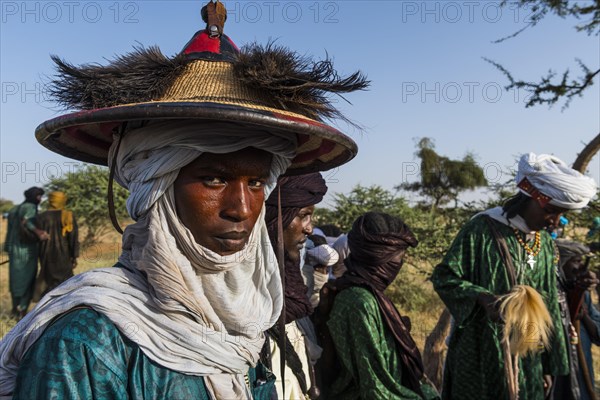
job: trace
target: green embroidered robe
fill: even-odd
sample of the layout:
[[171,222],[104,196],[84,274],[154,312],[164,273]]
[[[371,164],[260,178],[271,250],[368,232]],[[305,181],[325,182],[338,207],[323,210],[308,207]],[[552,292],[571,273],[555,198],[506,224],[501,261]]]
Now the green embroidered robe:
[[[489,320],[483,308],[475,302],[479,293],[506,294],[510,289],[509,278],[498,251],[495,240],[484,217],[476,217],[467,223],[458,234],[441,264],[435,268],[432,279],[435,289],[450,311],[454,320],[445,366],[444,384],[442,398],[455,399],[499,400],[508,398],[501,344],[502,326]],[[541,252],[535,257],[536,263],[532,269],[526,262],[526,252],[518,242],[513,229],[499,222],[493,221],[500,234],[505,237],[518,277],[518,283],[531,286],[541,294],[555,324],[561,324],[557,293],[556,265],[554,258],[554,245],[548,232],[541,232]],[[567,375],[569,371],[566,343],[562,327],[556,326],[549,351],[522,358],[519,367],[519,400],[544,400],[543,375]],[[531,330],[532,339],[537,340],[538,336]]]
[[[330,390],[329,399],[367,399],[371,400],[404,399],[419,400],[423,398],[413,391],[401,385],[403,370],[396,342],[391,332],[385,324],[375,297],[369,290],[358,287],[351,287],[342,291],[336,296],[329,320],[327,323],[341,366],[340,374]],[[423,383],[421,389],[426,399],[438,399],[437,392]]]

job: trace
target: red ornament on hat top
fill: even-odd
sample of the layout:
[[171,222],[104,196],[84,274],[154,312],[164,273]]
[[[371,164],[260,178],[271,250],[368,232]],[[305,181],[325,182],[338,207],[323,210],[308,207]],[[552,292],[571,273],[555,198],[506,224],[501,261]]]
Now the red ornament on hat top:
[[224,61],[233,62],[239,50],[230,38],[223,34],[223,29],[226,18],[226,10],[224,4],[218,1],[214,2],[211,1],[203,7],[201,12],[203,20],[207,23],[206,29],[196,33],[188,43],[184,47],[182,53],[189,59],[199,59],[215,61]]

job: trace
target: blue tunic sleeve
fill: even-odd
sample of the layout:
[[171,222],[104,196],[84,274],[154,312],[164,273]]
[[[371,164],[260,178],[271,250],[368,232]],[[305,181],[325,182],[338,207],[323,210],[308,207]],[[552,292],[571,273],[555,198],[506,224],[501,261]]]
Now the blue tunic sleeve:
[[90,309],[82,309],[64,315],[47,328],[43,335],[27,352],[20,366],[13,399],[122,399],[127,398],[127,348],[118,331],[104,316]]

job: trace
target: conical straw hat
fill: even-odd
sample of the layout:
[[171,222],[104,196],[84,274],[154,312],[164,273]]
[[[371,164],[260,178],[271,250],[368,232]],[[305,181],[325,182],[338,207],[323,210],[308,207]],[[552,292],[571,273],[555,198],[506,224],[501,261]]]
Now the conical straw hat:
[[[178,119],[196,119],[200,121],[226,121],[247,126],[249,130],[260,129],[279,135],[295,135],[298,145],[297,154],[287,173],[296,174],[327,170],[348,162],[357,154],[357,147],[354,141],[335,128],[326,124],[323,120],[341,116],[326,97],[330,93],[338,94],[367,88],[368,83],[359,71],[346,78],[339,78],[329,61],[313,62],[286,49],[270,44],[266,46],[252,45],[240,51],[222,31],[226,15],[222,3],[210,3],[202,10],[208,26],[194,35],[180,54],[172,58],[165,57],[157,48],[136,48],[134,52],[118,58],[106,66],[90,65],[75,67],[53,56],[59,74],[50,87],[50,92],[60,104],[77,111],[44,122],[36,130],[36,137],[41,144],[53,151],[70,158],[107,166],[108,151],[113,141],[113,135],[126,122],[133,125],[153,120]],[[207,7],[211,12],[207,19]]]

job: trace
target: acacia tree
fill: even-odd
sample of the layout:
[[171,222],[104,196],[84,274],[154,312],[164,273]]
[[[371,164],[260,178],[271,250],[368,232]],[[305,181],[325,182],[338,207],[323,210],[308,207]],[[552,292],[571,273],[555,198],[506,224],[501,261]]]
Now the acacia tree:
[[462,160],[452,160],[436,153],[432,139],[426,137],[419,140],[416,155],[421,160],[420,169],[420,181],[411,183],[405,182],[396,186],[396,190],[406,190],[418,193],[423,196],[431,199],[431,207],[435,209],[453,200],[456,207],[460,193],[487,185],[487,181],[481,168],[475,160],[473,154],[467,153]]
[[[600,67],[590,68],[584,64],[581,60],[577,59],[582,74],[576,78],[571,78],[569,69],[558,75],[555,71],[551,70],[537,82],[515,79],[509,71],[499,63],[491,60],[485,59],[501,71],[510,82],[504,89],[508,90],[516,88],[525,90],[531,94],[525,107],[544,104],[553,105],[564,98],[565,102],[563,108],[568,107],[572,99],[576,96],[581,96],[584,91],[593,85],[594,81],[600,74]],[[600,0],[585,1],[563,0],[518,0],[517,3],[521,8],[530,7],[532,12],[529,23],[523,28],[509,36],[496,41],[500,42],[515,37],[525,30],[536,25],[549,14],[554,14],[562,18],[573,17],[581,22],[574,27],[577,31],[586,33],[588,36],[600,34]],[[502,5],[508,4],[508,0],[503,0]]]
[[[85,226],[87,234],[83,242],[89,244],[105,233],[112,229],[109,216],[107,198],[107,190],[109,178],[109,172],[107,168],[93,165],[86,165],[72,172],[67,173],[59,177],[52,178],[45,188],[46,192],[55,191],[62,191],[67,195],[68,199],[67,207],[74,213],[78,220],[79,224]],[[127,190],[114,183],[114,200],[116,216],[120,219],[124,219],[128,216],[125,205],[128,194]]]

